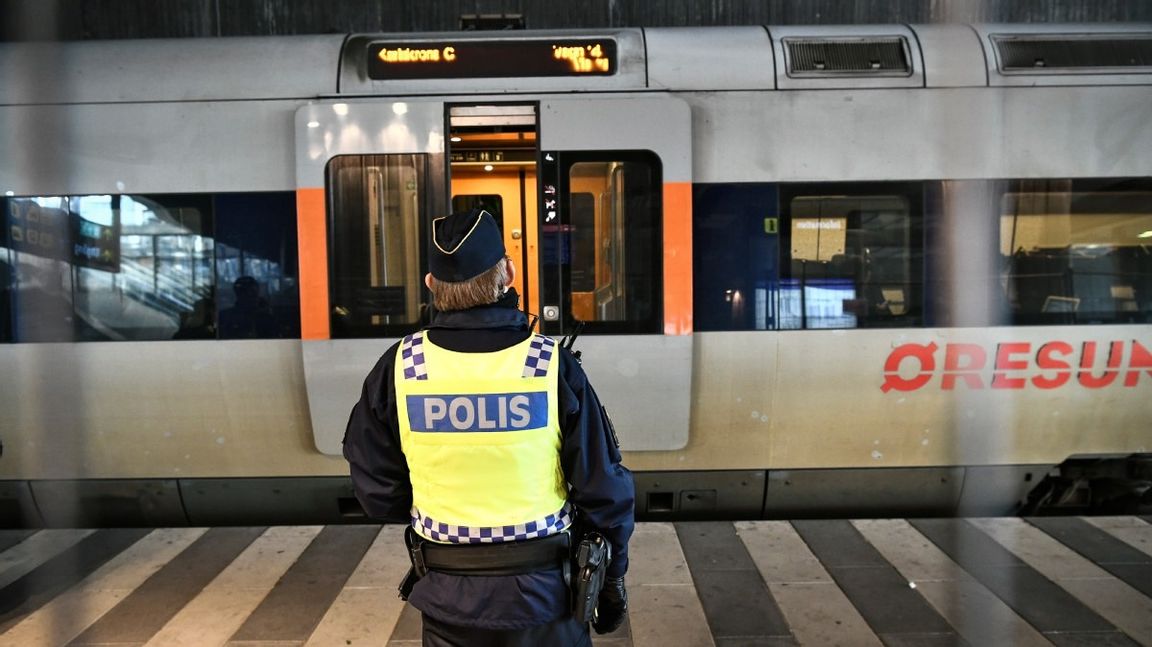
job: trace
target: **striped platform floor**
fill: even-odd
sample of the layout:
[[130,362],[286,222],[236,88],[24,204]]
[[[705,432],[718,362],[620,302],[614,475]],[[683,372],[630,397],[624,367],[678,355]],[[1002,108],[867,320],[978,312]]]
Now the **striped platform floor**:
[[[900,645],[1152,645],[1152,519],[1135,517],[1031,518],[640,523],[631,548],[630,619],[616,634],[595,637],[597,647],[653,646]],[[0,646],[206,646],[258,647],[375,645],[400,647],[419,645],[420,615],[397,598],[395,587],[406,567],[399,526],[361,526],[0,531]]]

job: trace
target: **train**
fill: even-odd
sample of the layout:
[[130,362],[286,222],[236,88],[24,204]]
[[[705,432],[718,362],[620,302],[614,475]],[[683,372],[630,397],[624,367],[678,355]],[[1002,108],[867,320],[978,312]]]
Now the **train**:
[[369,522],[354,497],[340,445],[349,412],[378,356],[425,318],[428,227],[433,217],[479,206],[496,215],[519,271],[516,287],[537,331],[571,343],[612,419],[637,487],[636,516],[651,520],[1010,514],[1148,510],[1152,492],[1152,23],[759,26],[289,36],[0,44],[0,368],[0,524],[9,527],[155,526]]

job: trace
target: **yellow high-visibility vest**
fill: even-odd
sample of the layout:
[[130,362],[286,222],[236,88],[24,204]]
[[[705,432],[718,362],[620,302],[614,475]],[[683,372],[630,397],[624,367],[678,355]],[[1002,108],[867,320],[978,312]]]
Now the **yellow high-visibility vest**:
[[452,543],[485,543],[528,539],[557,533],[571,524],[571,511],[566,502],[566,487],[559,459],[561,436],[558,409],[559,356],[553,340],[536,334],[519,344],[494,353],[454,352],[434,345],[420,332],[403,338],[396,362],[395,385],[401,444],[409,468],[413,499],[412,524],[418,533],[429,540]]

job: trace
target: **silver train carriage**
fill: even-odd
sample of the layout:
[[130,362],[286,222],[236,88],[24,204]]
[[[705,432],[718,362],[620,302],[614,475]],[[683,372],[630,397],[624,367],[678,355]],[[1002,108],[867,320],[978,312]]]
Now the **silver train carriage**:
[[340,453],[344,423],[369,368],[392,342],[421,325],[428,222],[449,210],[483,206],[500,218],[509,252],[523,270],[517,286],[540,331],[562,338],[583,326],[575,347],[611,415],[638,486],[637,513],[647,519],[1012,513],[1147,505],[1152,459],[1152,24],[667,28],[594,31],[415,34],[0,44],[0,287],[0,523],[12,526],[333,523],[362,520]]

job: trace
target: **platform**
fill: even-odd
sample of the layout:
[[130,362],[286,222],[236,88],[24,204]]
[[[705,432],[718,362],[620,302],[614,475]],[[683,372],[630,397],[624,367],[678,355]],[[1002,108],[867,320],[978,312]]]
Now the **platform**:
[[[631,546],[630,619],[616,634],[595,637],[597,647],[816,645],[1152,645],[1152,519],[1145,517],[1029,518],[640,523]],[[0,530],[0,646],[276,646],[419,645],[420,615],[397,598],[395,588],[407,565],[399,526],[345,526],[320,527]]]

